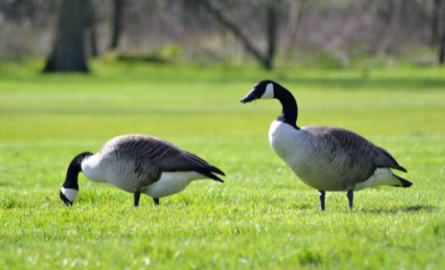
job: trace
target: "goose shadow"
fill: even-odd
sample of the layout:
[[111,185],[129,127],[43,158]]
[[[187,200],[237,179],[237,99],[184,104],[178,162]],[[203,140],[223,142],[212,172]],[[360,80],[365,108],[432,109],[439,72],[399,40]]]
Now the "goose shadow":
[[376,214],[388,213],[393,214],[402,212],[407,213],[413,213],[421,211],[428,212],[434,212],[437,208],[429,204],[418,204],[416,205],[406,206],[391,208],[393,209],[362,209],[361,211],[365,213]]

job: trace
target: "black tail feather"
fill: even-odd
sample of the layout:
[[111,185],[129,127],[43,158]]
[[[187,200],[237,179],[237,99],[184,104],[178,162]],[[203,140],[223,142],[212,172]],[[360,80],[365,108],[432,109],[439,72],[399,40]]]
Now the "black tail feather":
[[401,186],[397,185],[394,186],[398,187],[402,187],[407,188],[413,185],[413,183],[398,176],[394,174],[394,176],[400,180],[402,185]]
[[396,169],[397,169],[404,172],[408,172],[405,168],[399,165],[398,169],[397,167]]
[[405,172],[407,172],[407,171],[404,167],[400,166],[395,158],[386,150],[382,148],[380,148],[383,152],[383,154],[385,157],[387,161],[390,165],[389,167]]
[[[217,176],[213,174],[212,175],[213,169],[212,171],[208,170],[194,170],[197,172],[213,180],[218,181],[222,183],[224,183],[224,181]],[[224,175],[225,174],[221,172],[220,174]],[[217,173],[216,171],[215,173]]]
[[214,166],[213,166],[209,168],[209,172],[210,170],[211,172],[225,176],[225,173],[223,172],[218,168]]

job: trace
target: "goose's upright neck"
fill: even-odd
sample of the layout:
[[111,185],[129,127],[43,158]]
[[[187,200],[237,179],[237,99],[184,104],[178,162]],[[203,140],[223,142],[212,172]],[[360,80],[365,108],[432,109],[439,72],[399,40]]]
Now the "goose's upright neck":
[[296,124],[297,119],[298,115],[298,110],[297,103],[294,97],[290,91],[281,86],[277,86],[274,90],[274,98],[278,99],[282,105],[283,110],[282,111],[281,115],[277,118],[277,120],[288,124],[297,129],[299,129],[299,128]]

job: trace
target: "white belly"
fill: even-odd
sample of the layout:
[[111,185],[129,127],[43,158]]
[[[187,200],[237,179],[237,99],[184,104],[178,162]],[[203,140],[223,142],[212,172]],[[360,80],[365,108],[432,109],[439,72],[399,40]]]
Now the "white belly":
[[354,190],[355,191],[361,190],[366,188],[371,187],[382,185],[399,185],[401,184],[400,180],[395,177],[390,169],[386,168],[378,168],[372,176],[367,180],[361,183],[356,184]]
[[160,198],[164,197],[180,192],[186,188],[193,180],[202,179],[207,178],[204,176],[196,172],[164,172],[159,180],[143,189],[142,192],[154,198]]
[[[121,163],[108,163],[100,155],[95,155],[82,162],[82,173],[89,179],[96,182],[104,182],[109,183],[125,191],[132,193],[140,189],[142,184],[139,178],[138,180],[137,174],[132,173],[130,164],[126,164],[122,161]],[[146,194],[154,198],[159,198],[168,196],[179,192],[185,189],[191,181],[206,178],[204,175],[191,171],[189,172],[163,172],[160,179],[156,182],[147,186],[142,186],[141,192]]]

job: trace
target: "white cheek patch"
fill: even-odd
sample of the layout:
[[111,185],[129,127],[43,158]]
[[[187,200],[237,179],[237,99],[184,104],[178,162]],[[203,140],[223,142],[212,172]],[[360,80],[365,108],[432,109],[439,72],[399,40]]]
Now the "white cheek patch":
[[61,190],[61,191],[70,202],[74,202],[77,197],[78,193],[78,190],[72,189],[65,189],[63,186]]
[[266,87],[266,89],[264,93],[261,97],[261,99],[270,99],[274,98],[274,88],[272,83],[269,83]]

